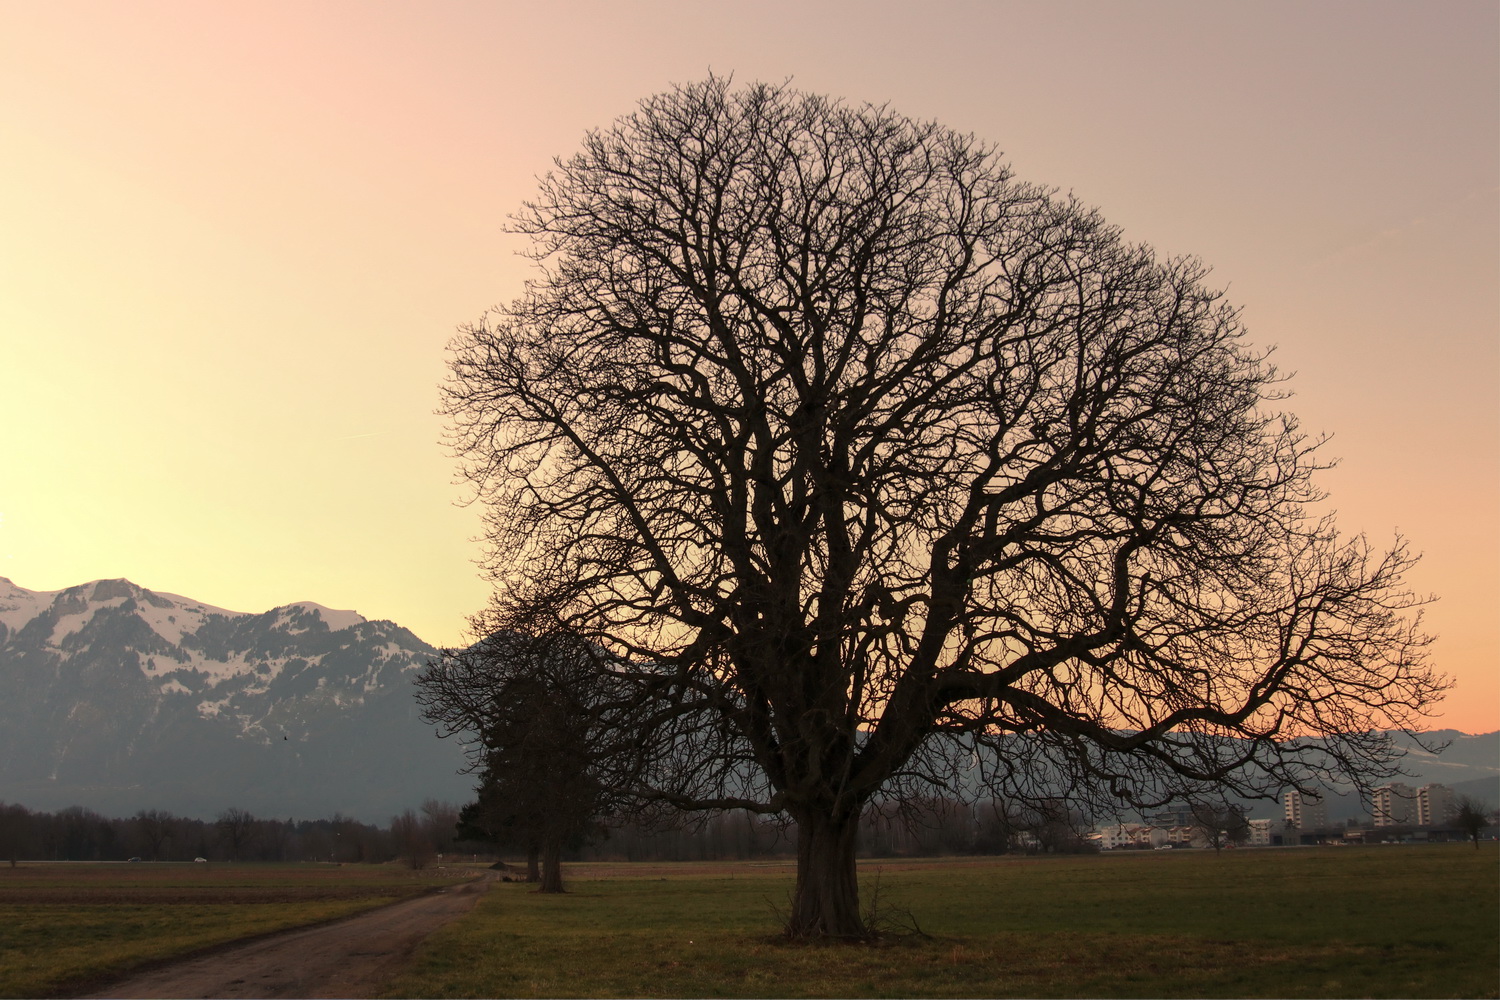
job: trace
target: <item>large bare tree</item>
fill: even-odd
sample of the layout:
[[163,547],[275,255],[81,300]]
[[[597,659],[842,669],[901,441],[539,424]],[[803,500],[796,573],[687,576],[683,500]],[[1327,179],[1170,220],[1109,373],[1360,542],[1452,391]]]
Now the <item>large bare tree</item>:
[[1093,794],[1144,803],[1222,783],[1243,795],[1389,772],[1395,750],[1370,730],[1414,725],[1444,685],[1424,664],[1417,603],[1401,580],[1413,560],[1402,543],[1382,552],[1318,515],[1317,446],[1281,408],[1284,382],[1193,259],[1160,260],[1071,198],[1016,180],[988,145],[937,125],[776,87],[710,80],[652,97],[555,166],[511,228],[531,238],[540,273],[521,298],[460,332],[445,393],[453,441],[485,515],[497,615],[515,626],[554,621],[606,652],[605,668],[655,687],[659,765],[633,791],[686,808],[739,808],[789,814],[798,829],[799,865],[789,929],[795,935],[860,936],[854,838],[862,806],[918,783],[978,787],[1038,803]]

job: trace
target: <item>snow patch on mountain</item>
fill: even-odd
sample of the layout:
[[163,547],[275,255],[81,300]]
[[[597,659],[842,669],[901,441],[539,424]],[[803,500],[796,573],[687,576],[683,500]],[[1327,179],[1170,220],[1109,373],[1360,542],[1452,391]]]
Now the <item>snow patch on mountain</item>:
[[[50,645],[59,647],[70,637],[82,630],[91,618],[98,605],[72,614],[66,614],[58,616],[49,638]],[[104,606],[119,606],[125,602],[118,600]]]
[[41,592],[33,592],[17,586],[8,578],[0,577],[0,623],[10,634],[17,632],[44,610],[51,605],[53,600],[61,591]]
[[231,611],[209,605],[176,595],[146,591],[161,599],[162,603],[150,602],[137,608],[137,614],[159,635],[168,642],[174,644],[180,643],[184,635],[195,633],[210,616],[220,616],[228,619],[247,617],[247,613]]
[[[368,620],[353,610],[342,610],[332,609],[313,602],[300,602],[277,609],[278,612],[297,611],[314,614],[334,633],[366,622]],[[292,631],[305,631],[305,627],[291,630]]]
[[100,610],[126,606],[166,642],[175,645],[186,635],[197,631],[209,617],[240,618],[247,614],[217,607],[174,594],[154,592],[123,579],[100,580],[56,591],[30,591],[16,585],[9,579],[0,578],[0,637],[16,634],[37,617],[50,612],[53,616],[53,627],[47,640],[50,645],[59,647],[85,628]]
[[224,657],[209,657],[194,649],[185,649],[180,660],[171,669],[172,674],[191,676],[200,673],[210,686],[250,674],[256,671],[258,664],[250,660],[242,653],[234,653]]

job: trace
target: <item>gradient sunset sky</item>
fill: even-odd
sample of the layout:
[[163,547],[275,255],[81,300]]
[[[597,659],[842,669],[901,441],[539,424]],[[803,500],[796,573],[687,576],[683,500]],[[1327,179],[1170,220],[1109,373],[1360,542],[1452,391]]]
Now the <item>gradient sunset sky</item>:
[[714,73],[877,103],[996,143],[1021,178],[1068,190],[1162,254],[1200,256],[1283,369],[1295,371],[1293,408],[1342,463],[1323,478],[1344,529],[1387,543],[1398,531],[1425,555],[1412,584],[1441,598],[1427,612],[1436,663],[1458,683],[1431,724],[1479,733],[1500,728],[1500,22],[1495,2],[976,2],[139,2],[0,2],[0,576],[37,591],[113,576],[244,612],[306,599],[402,623],[433,644],[455,644],[488,593],[474,566],[477,513],[463,507],[435,408],[454,328],[518,294],[531,269],[502,225],[557,157],[652,93]]

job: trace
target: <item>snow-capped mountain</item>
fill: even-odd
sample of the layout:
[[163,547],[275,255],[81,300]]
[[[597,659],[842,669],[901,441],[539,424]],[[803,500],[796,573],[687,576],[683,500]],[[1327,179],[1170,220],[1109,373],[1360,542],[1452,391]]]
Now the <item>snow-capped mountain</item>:
[[150,591],[123,579],[98,581],[54,592],[33,592],[0,577],[0,800],[49,810],[75,804],[124,815],[146,807],[206,817],[232,805],[271,816],[330,817],[335,811],[377,822],[428,797],[458,801],[469,795],[471,780],[455,773],[463,762],[461,750],[421,721],[413,698],[412,677],[435,651],[403,627],[304,601],[256,614],[229,611],[181,596]]

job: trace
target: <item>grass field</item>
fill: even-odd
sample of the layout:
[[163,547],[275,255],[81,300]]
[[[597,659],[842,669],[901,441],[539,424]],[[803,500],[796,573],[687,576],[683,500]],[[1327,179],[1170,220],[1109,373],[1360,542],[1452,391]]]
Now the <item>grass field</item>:
[[474,913],[430,937],[389,996],[897,996],[930,997],[1090,996],[1469,997],[1498,995],[1500,964],[1497,850],[1456,844],[1267,850],[1146,852],[1084,857],[965,859],[861,864],[862,893],[867,904],[878,883],[881,906],[909,910],[925,935],[893,936],[880,945],[789,945],[775,936],[777,907],[784,909],[793,874],[787,865],[568,866],[569,894],[543,897],[518,884],[494,886]]
[[241,938],[341,917],[421,892],[468,874],[447,870],[413,872],[394,867],[282,865],[102,864],[36,864],[0,869],[0,997],[45,996],[83,987],[151,962]]

